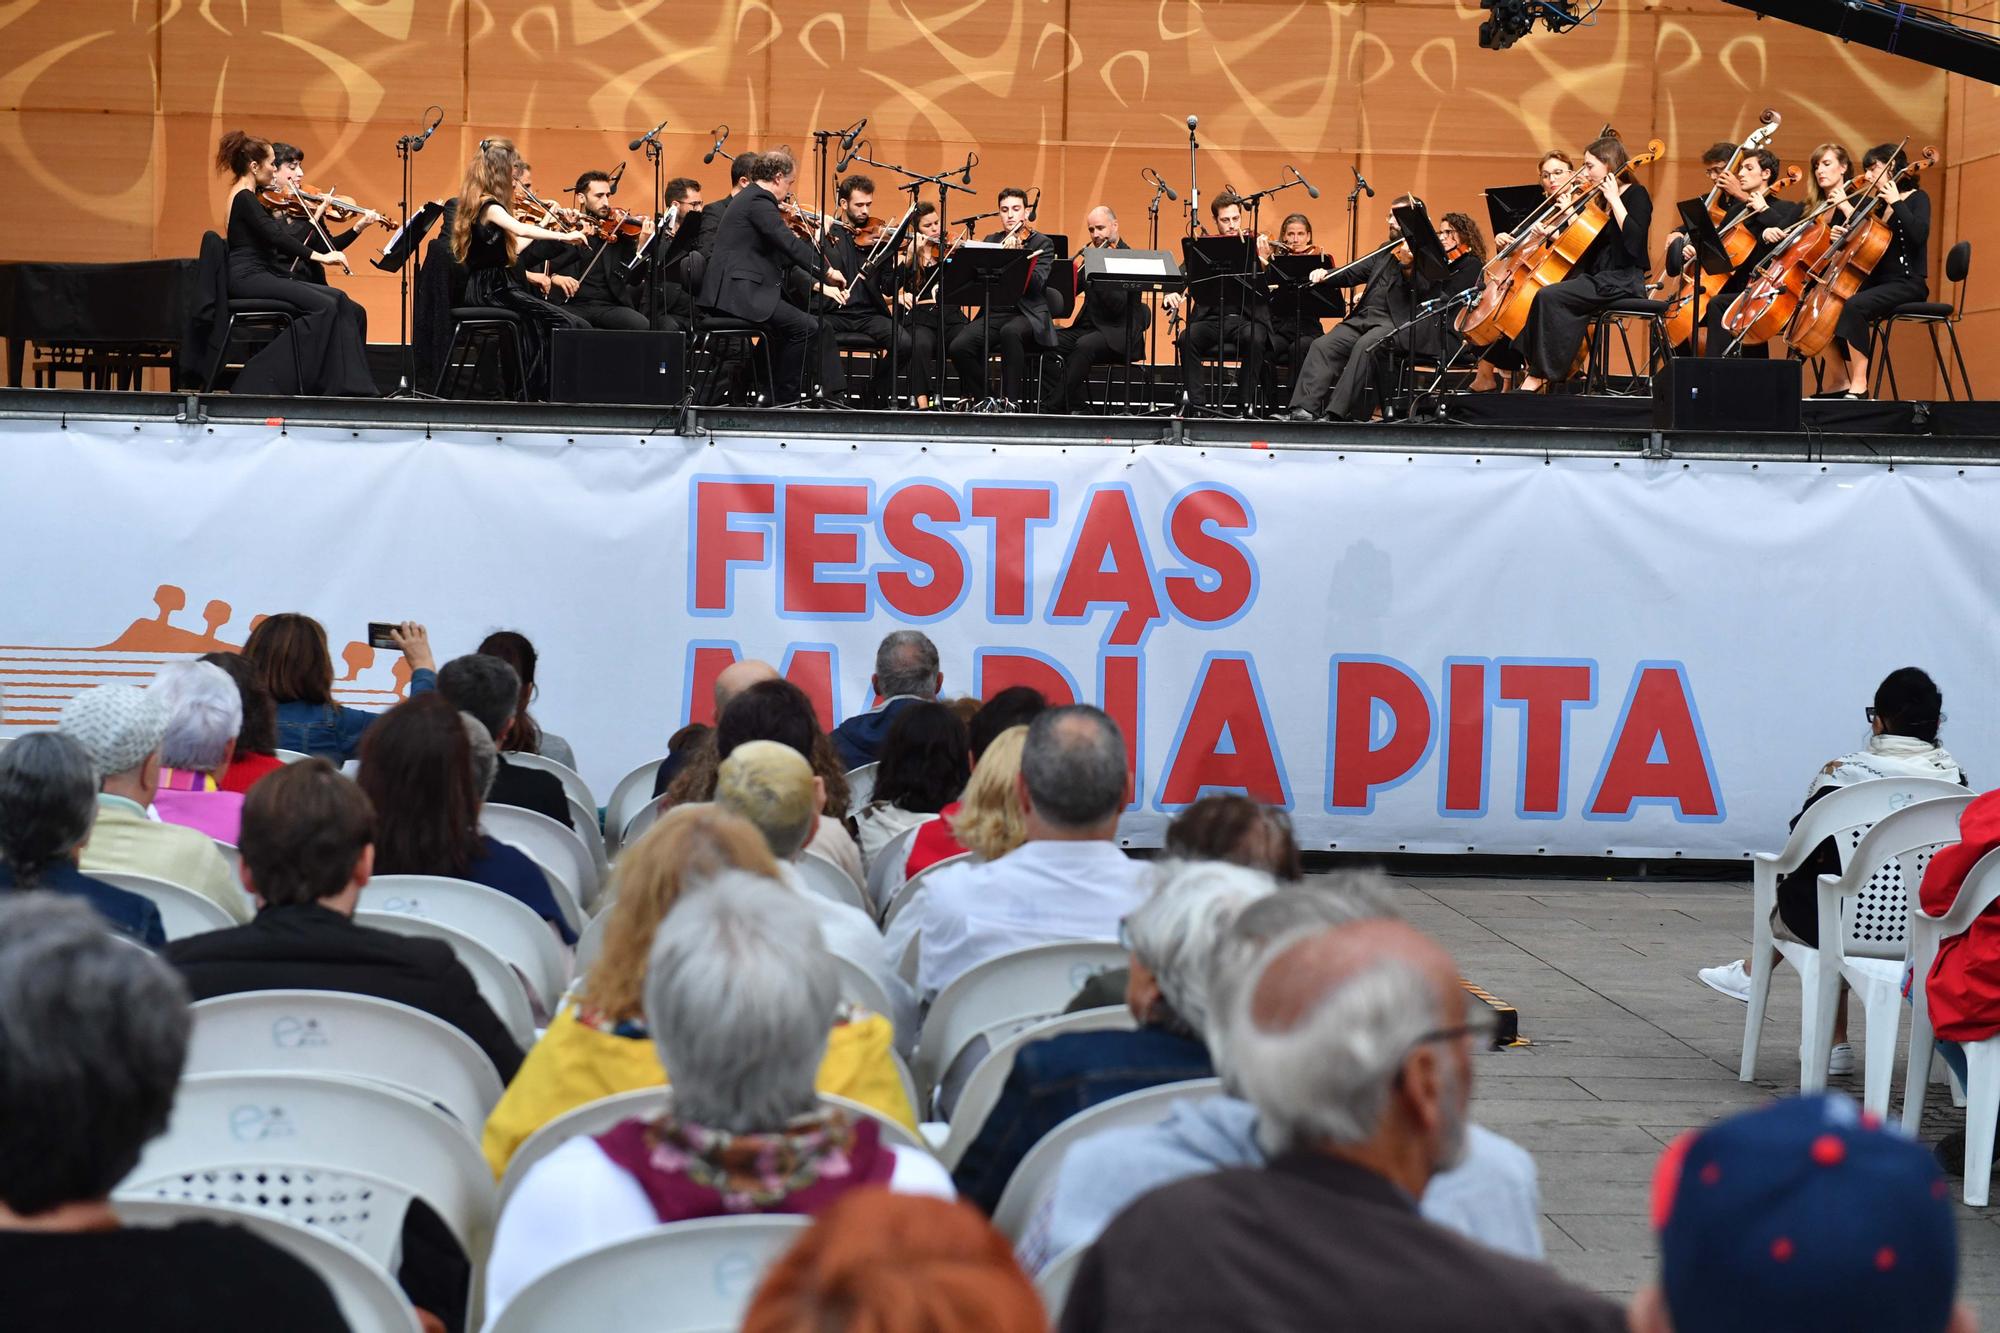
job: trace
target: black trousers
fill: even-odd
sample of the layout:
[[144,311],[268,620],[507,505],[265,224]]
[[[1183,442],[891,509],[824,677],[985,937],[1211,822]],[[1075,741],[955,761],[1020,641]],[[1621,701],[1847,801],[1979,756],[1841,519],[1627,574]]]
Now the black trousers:
[[[237,393],[282,395],[297,394],[373,397],[379,394],[366,360],[366,311],[342,291],[314,282],[280,277],[262,268],[254,272],[231,267],[228,290],[233,298],[283,301],[304,312],[287,331],[253,356],[238,375],[233,386]],[[298,348],[298,372],[295,376],[292,347]]]
[[1057,329],[1057,353],[1061,357],[1063,369],[1060,380],[1052,380],[1044,386],[1043,410],[1052,412],[1073,413],[1084,411],[1089,407],[1089,380],[1094,367],[1100,364],[1122,364],[1130,360],[1126,353],[1123,333],[1109,334],[1096,328],[1071,326]]
[[876,358],[868,391],[870,401],[886,405],[889,396],[890,350],[892,334],[896,343],[895,356],[900,366],[909,364],[915,344],[908,326],[897,328],[888,315],[837,309],[826,316],[825,321],[836,359],[840,353],[838,340],[841,335],[859,335],[867,338],[872,346],[883,354]]
[[[821,321],[805,311],[780,299],[760,327],[769,345],[773,379],[773,405],[782,405],[797,402],[801,396],[807,357],[822,326]],[[837,364],[833,372],[838,375]]]
[[1303,328],[1290,325],[1274,325],[1272,345],[1272,371],[1280,399],[1289,400],[1295,389],[1303,366],[1312,346],[1325,332],[1316,324]]
[[1547,382],[1559,382],[1568,379],[1582,345],[1591,315],[1615,302],[1642,294],[1645,276],[1639,270],[1615,270],[1594,274],[1576,274],[1536,294],[1518,344],[1529,372]]
[[1517,371],[1522,368],[1523,358],[1513,338],[1503,335],[1486,346],[1480,354],[1479,360],[1504,371]]
[[1927,282],[1918,279],[1896,278],[1865,287],[1845,302],[1835,333],[1836,341],[1845,346],[1859,349],[1863,355],[1873,355],[1867,328],[1872,320],[1903,304],[1924,301],[1928,296]]
[[1180,337],[1182,374],[1190,405],[1197,407],[1206,406],[1204,357],[1223,357],[1234,355],[1239,362],[1238,407],[1247,413],[1252,408],[1270,346],[1271,330],[1269,324],[1241,316],[1231,316],[1226,319],[1203,319],[1190,324]]
[[1302,366],[1289,406],[1350,420],[1361,408],[1374,375],[1377,350],[1397,326],[1387,311],[1370,310],[1343,320],[1334,330],[1313,341]]
[[957,307],[926,303],[904,312],[901,320],[903,332],[911,340],[908,356],[899,358],[913,394],[929,397],[937,393],[941,345],[947,348],[968,322]]
[[647,317],[640,311],[619,303],[596,301],[574,300],[565,304],[564,308],[583,319],[594,328],[608,330],[642,331],[650,327]]
[[[1023,314],[991,319],[991,337],[998,343],[1001,361],[1000,398],[1020,402],[1027,371],[1027,359],[1030,349],[1042,350],[1030,322]],[[967,397],[991,396],[987,372],[987,334],[985,322],[976,317],[968,320],[966,326],[952,337],[948,349],[950,358],[957,371],[962,393]]]

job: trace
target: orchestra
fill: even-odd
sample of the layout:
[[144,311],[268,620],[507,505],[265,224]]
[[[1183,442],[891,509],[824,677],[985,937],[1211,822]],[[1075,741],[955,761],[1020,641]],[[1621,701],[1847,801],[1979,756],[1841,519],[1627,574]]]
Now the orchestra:
[[[1707,193],[1681,206],[1655,266],[1652,176],[1666,145],[1629,143],[1608,126],[1576,155],[1554,146],[1537,161],[1535,185],[1490,187],[1491,253],[1470,211],[1430,212],[1414,194],[1395,200],[1421,234],[1407,237],[1392,213],[1382,247],[1357,257],[1351,199],[1345,259],[1321,251],[1308,213],[1286,212],[1273,236],[1256,230],[1256,208],[1272,189],[1190,198],[1187,241],[1161,240],[1156,192],[1149,251],[1135,252],[1108,203],[1088,209],[1076,245],[1036,229],[1040,191],[1005,187],[992,209],[949,224],[920,181],[886,208],[872,176],[820,169],[823,212],[794,197],[798,166],[787,148],[730,154],[730,192],[708,203],[695,175],[676,175],[632,211],[613,203],[624,165],[582,169],[563,204],[544,201],[510,139],[484,139],[444,209],[445,231],[427,262],[450,262],[452,304],[501,308],[518,317],[528,396],[546,394],[549,334],[559,328],[676,332],[698,343],[704,318],[749,321],[769,352],[768,403],[1069,414],[1112,410],[1121,374],[1129,407],[1140,380],[1150,408],[1157,379],[1178,383],[1178,412],[1261,413],[1297,423],[1394,416],[1414,363],[1456,392],[1575,393],[1591,353],[1584,343],[1593,318],[1658,297],[1675,355],[1822,357],[1829,398],[1867,396],[1875,319],[1926,294],[1931,202],[1917,178],[1937,154],[1884,142],[1855,161],[1843,145],[1825,142],[1791,167],[1771,142],[1782,119],[1774,108],[1742,141],[1720,139],[1702,154]],[[304,181],[304,152],[239,131],[223,136],[216,163],[232,180],[226,220],[230,296],[286,303],[300,312],[281,343],[254,356],[235,381],[236,392],[371,395],[364,310],[339,289],[353,249],[394,218]],[[1131,260],[1088,260],[1090,250],[1128,251],[1165,270],[1161,281],[1124,281]],[[746,343],[716,353],[749,385]],[[975,250],[1022,251],[1026,264],[998,265]],[[1203,237],[1248,238],[1249,245],[1194,251]],[[846,364],[871,368],[850,395]],[[984,218],[1000,225],[974,241]]]

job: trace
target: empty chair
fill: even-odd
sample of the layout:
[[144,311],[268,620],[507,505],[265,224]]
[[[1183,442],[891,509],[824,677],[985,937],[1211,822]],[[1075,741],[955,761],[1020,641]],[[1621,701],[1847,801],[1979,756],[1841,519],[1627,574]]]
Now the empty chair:
[[545,1009],[551,1009],[569,981],[569,969],[560,944],[549,926],[531,908],[504,892],[471,882],[433,876],[393,875],[374,877],[362,890],[356,908],[368,913],[392,913],[423,917],[455,928],[481,942],[519,972]]
[[845,774],[850,793],[847,814],[851,818],[872,800],[879,763],[872,762],[849,770]]
[[[1913,894],[1908,921],[1911,982],[1911,1055],[1906,1065],[1902,1122],[1906,1134],[1917,1135],[1924,1107],[1934,1036],[1927,982],[1943,940],[1962,934],[2000,897],[2000,850],[1982,856],[1967,874],[1948,911],[1941,918],[1927,915]],[[2000,1116],[2000,1035],[1962,1046],[1967,1064],[1967,1092],[1964,1202],[1982,1208],[1988,1204],[1993,1159],[1996,1116]]]
[[233,927],[239,924],[228,912],[207,897],[180,885],[134,873],[100,870],[92,872],[91,878],[147,898],[158,910],[166,937],[170,941],[209,931]]
[[623,834],[627,825],[643,808],[652,803],[654,786],[660,765],[665,761],[665,755],[636,766],[618,781],[606,803],[603,825],[609,853],[615,854],[624,844]]
[[523,1050],[535,1044],[536,1025],[527,984],[499,954],[473,936],[441,921],[401,912],[356,911],[355,923],[399,934],[440,940],[450,945],[460,961],[471,975],[479,993]]
[[1069,1032],[1135,1029],[1138,1023],[1128,1007],[1109,1006],[1064,1014],[1033,1023],[994,1043],[967,1076],[952,1109],[949,1134],[937,1153],[947,1166],[955,1168],[998,1100],[1018,1052],[1025,1044]]
[[[537,812],[490,803],[480,810],[480,830],[500,841],[516,846],[566,883],[582,907],[588,910],[595,904],[601,887],[597,865],[580,834]],[[572,922],[573,927],[580,927],[581,922]]]
[[1084,983],[1096,973],[1127,964],[1127,952],[1114,942],[1074,941],[1035,946],[993,958],[970,969],[942,990],[928,1012],[913,1071],[926,1093],[937,1086],[962,1049],[981,1035],[991,1038],[1033,1020],[1059,1014]]

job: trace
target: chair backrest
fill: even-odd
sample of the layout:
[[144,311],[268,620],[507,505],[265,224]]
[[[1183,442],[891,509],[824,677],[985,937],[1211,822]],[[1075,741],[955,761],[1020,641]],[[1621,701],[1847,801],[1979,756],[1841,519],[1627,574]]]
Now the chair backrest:
[[1870,780],[1836,789],[1804,808],[1783,850],[1774,857],[1763,857],[1779,874],[1796,870],[1822,841],[1834,839],[1842,867],[1846,866],[1853,850],[1876,821],[1889,813],[1924,800],[1966,795],[1965,787],[1941,779],[1919,778],[1887,778]]
[[491,1062],[470,1038],[448,1023],[413,1007],[371,996],[316,990],[269,990],[220,996],[192,1005],[192,1025],[185,1074],[275,1071],[323,1074],[370,1079],[442,1105],[476,1139],[503,1089]]
[[1072,1247],[1048,1263],[1034,1278],[1036,1289],[1042,1301],[1051,1329],[1060,1326],[1068,1295],[1084,1256],[1095,1242],[1086,1242]]
[[980,1035],[995,1039],[1006,1029],[1060,1013],[1091,975],[1127,964],[1128,953],[1115,943],[1099,941],[1064,941],[1018,950],[980,963],[945,986],[929,1009],[912,1071],[926,1093],[937,1085],[961,1049]]
[[566,875],[556,873],[533,852],[515,844],[515,849],[522,852],[539,870],[562,919],[573,932],[579,932],[592,914],[585,910]]
[[962,852],[942,859],[927,866],[911,877],[898,889],[883,912],[882,919],[885,928],[907,909],[921,888],[932,874],[946,866],[966,860],[974,855],[970,852]]
[[241,854],[237,845],[216,839],[213,843],[228,865],[232,883],[241,884]]
[[659,767],[665,760],[665,755],[635,767],[618,781],[605,807],[604,828],[608,851],[614,852],[624,845],[622,836],[626,826],[639,811],[653,801],[652,793]]
[[158,909],[166,938],[170,941],[205,932],[232,927],[239,924],[226,910],[212,900],[193,890],[171,882],[140,874],[112,871],[92,871],[89,876],[104,883],[145,897]]
[[1912,1001],[1924,1003],[1928,990],[1920,982],[1928,976],[1942,940],[1965,932],[1975,919],[2000,899],[2000,848],[1982,857],[1968,872],[1950,908],[1942,917],[1931,917],[1923,912],[1920,901],[1912,896],[1909,910],[1910,956],[1914,977],[1921,979],[1912,989]]
[[410,1197],[423,1198],[471,1256],[481,1253],[494,1218],[492,1177],[474,1137],[446,1112],[413,1095],[375,1082],[316,1074],[261,1072],[194,1075],[182,1079],[167,1131],[148,1144],[138,1165],[120,1186],[120,1195],[219,1203],[246,1202],[280,1212],[293,1220],[332,1231],[380,1261],[391,1262],[400,1248],[400,1227]]
[[273,752],[283,763],[289,765],[312,757],[305,752],[281,748],[276,748]]
[[439,940],[449,945],[472,977],[481,996],[524,1051],[535,1043],[535,1020],[526,983],[499,954],[473,936],[442,921],[402,912],[357,911],[354,916],[355,923],[407,936]]
[[924,825],[940,816],[927,814],[922,821],[894,835],[878,850],[868,866],[865,888],[873,910],[880,917],[905,881],[905,868],[912,843]]
[[619,845],[621,849],[628,847],[640,839],[666,812],[662,800],[654,800],[636,810],[619,834]]
[[606,902],[597,915],[593,916],[579,937],[574,949],[572,973],[575,980],[586,976],[591,966],[602,953],[605,937],[611,917],[610,903]]
[[1855,845],[1840,876],[1833,878],[1832,892],[1838,895],[1840,926],[1837,944],[1840,956],[1902,959],[1907,951],[1910,887],[1921,882],[1922,872],[1937,847],[1959,842],[1959,819],[1973,796],[1963,795],[1920,801],[1879,818]]
[[420,916],[448,925],[478,940],[520,973],[546,1010],[552,1007],[569,981],[569,968],[554,930],[530,907],[505,892],[480,884],[444,877],[413,875],[375,876],[361,891],[357,906],[360,911]]
[[948,1137],[937,1153],[947,1166],[955,1168],[997,1102],[1020,1049],[1032,1042],[1073,1032],[1135,1029],[1138,1024],[1128,1008],[1121,1005],[1088,1009],[1035,1022],[994,1043],[966,1079],[953,1106]]
[[1212,1078],[1171,1083],[1129,1093],[1089,1108],[1061,1122],[1032,1147],[1011,1176],[993,1213],[994,1226],[1017,1244],[1030,1220],[1053,1184],[1063,1156],[1076,1142],[1108,1129],[1158,1123],[1166,1117],[1173,1101],[1221,1095],[1221,1080]]
[[832,901],[857,908],[873,915],[872,909],[861,886],[855,883],[844,869],[827,857],[816,854],[809,848],[793,863],[807,887],[814,892]]
[[553,1268],[525,1286],[487,1325],[487,1333],[540,1333],[553,1329],[589,1329],[596,1333],[717,1333],[738,1328],[765,1270],[797,1240],[811,1222],[800,1215],[761,1215],[714,1218],[668,1224],[588,1251]]
[[600,883],[608,883],[609,859],[599,821],[599,814],[595,808],[586,806],[570,795],[567,800],[569,813],[575,830],[590,852],[597,866]]
[[[578,902],[586,911],[594,904],[602,887],[596,863],[579,833],[538,812],[504,805],[488,804],[481,809],[480,824],[482,831],[529,854],[546,869],[564,880]],[[581,928],[581,920],[572,922],[573,928]]]
[[895,1014],[889,996],[873,975],[856,961],[838,954],[832,954],[839,976],[841,997],[894,1022]]
[[410,1302],[385,1267],[336,1234],[296,1222],[281,1213],[249,1207],[153,1199],[117,1199],[113,1207],[121,1222],[128,1227],[170,1227],[187,1221],[239,1226],[296,1258],[313,1270],[326,1284],[352,1333],[418,1333],[422,1326]]
[[575,770],[560,762],[538,754],[516,751],[505,751],[504,756],[508,764],[552,773],[561,781],[567,795],[593,812],[595,819],[596,800],[586,781]]
[[849,788],[850,798],[847,814],[850,818],[855,815],[872,800],[879,766],[878,762],[871,762],[847,771],[845,777]]
[[1969,273],[1969,266],[1972,244],[1971,240],[1960,240],[1951,247],[1947,254],[1944,271],[1947,281],[1957,284],[1963,284]]

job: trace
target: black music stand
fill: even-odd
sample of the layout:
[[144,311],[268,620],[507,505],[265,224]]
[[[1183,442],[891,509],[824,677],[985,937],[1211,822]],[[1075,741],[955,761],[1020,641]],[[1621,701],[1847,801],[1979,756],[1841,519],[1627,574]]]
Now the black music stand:
[[[1191,298],[1206,283],[1211,301],[1190,301],[1186,335],[1192,334],[1194,304],[1212,305],[1218,316],[1218,341],[1215,364],[1209,373],[1209,402],[1203,407],[1203,413],[1222,417],[1230,414],[1214,404],[1232,308],[1240,323],[1249,295],[1248,281],[1257,276],[1254,238],[1242,235],[1225,237],[1191,237],[1183,239],[1183,255]],[[1240,385],[1242,399],[1248,412],[1258,386]],[[1239,377],[1241,373],[1241,338],[1239,334]]]
[[[1016,300],[1025,290],[1030,274],[1031,253],[1023,249],[1007,248],[993,242],[963,242],[940,266],[938,303],[962,307],[979,306],[982,350],[982,396],[974,405],[974,410],[993,410],[997,403],[990,394],[991,310],[997,299],[1002,304]],[[964,386],[969,397],[971,386]]]
[[[414,347],[410,332],[412,279],[409,266],[417,257],[421,243],[445,213],[446,205],[441,201],[428,201],[406,220],[385,245],[381,257],[370,262],[378,269],[399,274],[399,384],[392,397],[434,397],[414,388]],[[405,167],[403,204],[405,208],[410,190],[408,152],[399,144]]]
[[[864,257],[857,274],[850,276],[850,285],[859,277],[875,278],[882,259],[887,259],[891,276],[887,298],[891,328],[889,347],[889,376],[887,396],[883,406],[891,411],[896,407],[900,381],[899,353],[901,312],[895,276],[895,258],[905,238],[913,231],[915,224],[915,208],[907,209],[889,235],[878,240],[871,254],[878,257],[873,268],[868,257]],[[883,290],[878,282],[877,290]]]
[[1284,320],[1302,328],[1311,323],[1331,318],[1343,318],[1348,312],[1344,295],[1337,287],[1314,285],[1310,279],[1313,272],[1332,268],[1330,257],[1323,255],[1287,255],[1275,255],[1265,272],[1272,278],[1271,301],[1274,321]]
[[1689,350],[1696,355],[1703,354],[1701,273],[1733,274],[1735,265],[1708,212],[1705,199],[1699,198],[1680,201],[1676,206],[1682,220],[1682,232],[1697,251],[1692,272],[1692,319]]
[[[1110,287],[1125,288],[1135,296],[1145,292],[1163,293],[1185,289],[1186,280],[1179,266],[1168,251],[1090,247],[1083,251],[1080,284],[1086,300],[1092,291]],[[1140,415],[1159,415],[1155,402],[1154,362],[1149,358],[1145,364],[1148,387],[1147,410]],[[1133,361],[1123,361],[1125,398],[1130,415]]]
[[1493,187],[1483,190],[1493,234],[1518,235],[1523,223],[1546,202],[1548,196],[1539,184],[1519,186]]
[[1442,282],[1449,268],[1449,261],[1422,202],[1411,205],[1397,205],[1391,211],[1400,229],[1404,243],[1410,248],[1413,259],[1413,271],[1419,277],[1430,283]]

